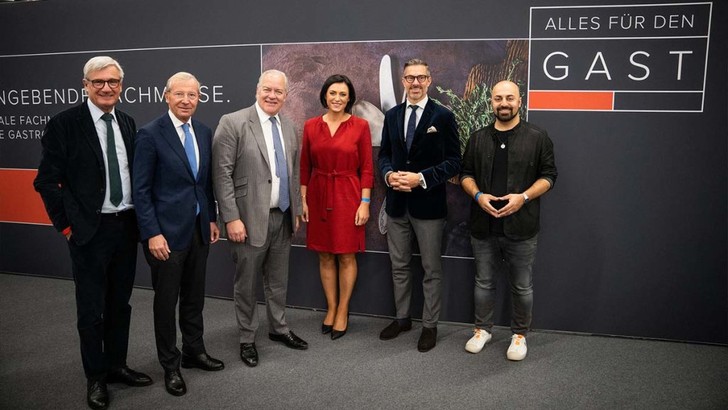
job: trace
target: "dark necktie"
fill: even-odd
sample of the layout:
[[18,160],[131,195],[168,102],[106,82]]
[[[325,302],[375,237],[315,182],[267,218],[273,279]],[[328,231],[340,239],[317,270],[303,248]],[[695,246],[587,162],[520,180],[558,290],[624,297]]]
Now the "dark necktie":
[[410,150],[414,137],[416,126],[416,118],[417,120],[416,113],[418,106],[416,105],[412,105],[408,106],[412,109],[411,115],[410,115],[407,127],[406,136],[406,146],[408,151]]
[[[185,139],[184,146],[185,152],[191,168],[196,180],[198,172],[198,167],[196,158],[195,153],[193,136],[190,131],[189,123],[185,123],[181,125],[184,132]],[[199,214],[199,202],[196,208],[196,214]]]
[[110,201],[114,206],[118,206],[121,202],[123,197],[121,179],[115,141],[114,131],[112,125],[113,115],[109,113],[105,113],[100,117],[105,123],[107,130],[107,155],[109,178]]
[[275,153],[276,175],[280,178],[279,193],[279,209],[284,212],[288,209],[290,204],[287,168],[287,163],[284,154],[282,140],[277,125],[277,119],[274,117],[270,117],[273,143]]

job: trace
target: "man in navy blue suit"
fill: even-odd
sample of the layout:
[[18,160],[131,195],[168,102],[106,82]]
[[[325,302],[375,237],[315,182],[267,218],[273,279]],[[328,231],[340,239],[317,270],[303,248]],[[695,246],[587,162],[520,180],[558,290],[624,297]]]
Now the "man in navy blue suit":
[[[145,257],[150,266],[154,291],[154,324],[158,358],[165,372],[165,387],[170,394],[180,396],[186,393],[186,385],[179,369],[180,365],[186,368],[194,367],[210,371],[223,370],[224,364],[206,353],[203,337],[203,315],[206,264],[210,245],[219,239],[219,230],[216,223],[216,211],[212,188],[211,163],[211,150],[212,132],[205,124],[192,120],[200,95],[200,83],[191,73],[179,72],[170,77],[166,85],[165,96],[169,111],[139,130],[135,145],[135,160],[133,170],[133,195]],[[182,353],[176,346],[175,310],[179,299],[180,328],[182,335]]]
[[432,82],[428,64],[421,60],[413,59],[405,63],[402,81],[407,97],[406,102],[391,108],[385,115],[379,159],[379,167],[387,185],[386,210],[387,214],[388,246],[392,267],[396,313],[396,319],[381,332],[380,339],[389,340],[412,328],[410,308],[412,280],[411,262],[413,257],[412,241],[413,237],[417,239],[424,271],[423,287],[424,303],[422,318],[423,329],[418,342],[418,351],[425,352],[435,347],[441,302],[441,243],[447,212],[446,181],[460,172],[461,159],[457,126],[453,113],[428,98],[427,91]]

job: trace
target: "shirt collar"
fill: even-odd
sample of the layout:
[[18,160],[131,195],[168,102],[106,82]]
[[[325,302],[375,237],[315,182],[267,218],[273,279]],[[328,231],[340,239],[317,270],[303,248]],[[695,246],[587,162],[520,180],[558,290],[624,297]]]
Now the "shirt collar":
[[[173,114],[171,110],[168,110],[168,114],[175,128],[181,127],[181,126],[185,123],[180,120]],[[190,118],[187,123],[192,127],[192,119]]]
[[[419,109],[424,111],[426,105],[429,100],[429,96],[425,95],[425,97],[417,103],[413,105],[415,105],[419,107]],[[411,104],[408,100],[407,103],[407,107],[408,107],[414,104]]]
[[[91,114],[93,122],[96,123],[101,117],[105,113],[98,107],[89,99],[87,99],[87,105]],[[111,112],[110,112],[114,117],[116,119],[115,109],[112,108]]]
[[[255,107],[261,124],[262,124],[269,120],[272,116],[266,113],[259,105],[257,101],[256,100]],[[279,113],[273,116],[273,118],[274,116],[279,124],[280,124],[280,120]]]

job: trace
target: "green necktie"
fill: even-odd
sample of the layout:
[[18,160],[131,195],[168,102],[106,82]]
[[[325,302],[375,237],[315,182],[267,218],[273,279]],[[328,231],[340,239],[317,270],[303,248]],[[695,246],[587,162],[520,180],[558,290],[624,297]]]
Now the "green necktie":
[[109,180],[110,202],[117,207],[121,202],[123,197],[121,179],[115,141],[114,133],[112,125],[113,115],[109,113],[105,113],[100,118],[105,122],[107,130],[107,152],[108,164]]

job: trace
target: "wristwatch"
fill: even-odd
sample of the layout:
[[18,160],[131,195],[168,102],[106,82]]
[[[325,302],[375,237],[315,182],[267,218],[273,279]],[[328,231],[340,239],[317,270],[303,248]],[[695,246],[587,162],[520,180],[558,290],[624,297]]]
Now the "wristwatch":
[[524,203],[528,203],[530,199],[526,193],[525,192],[522,194],[524,199]]

